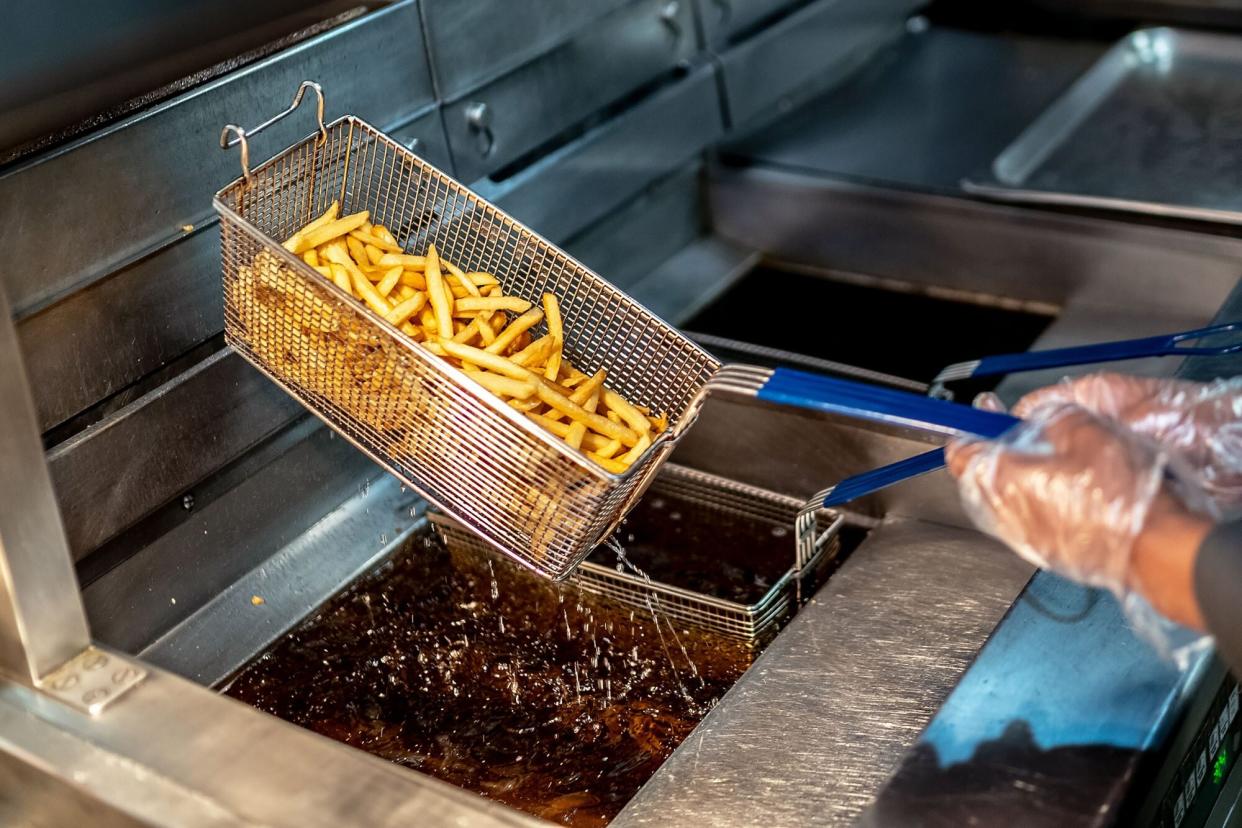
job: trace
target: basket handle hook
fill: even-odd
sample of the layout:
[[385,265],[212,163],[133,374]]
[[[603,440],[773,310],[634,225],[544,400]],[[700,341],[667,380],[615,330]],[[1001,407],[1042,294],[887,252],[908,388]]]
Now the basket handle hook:
[[324,119],[325,101],[322,87],[316,81],[304,80],[299,86],[290,106],[281,112],[249,130],[243,128],[235,124],[227,124],[221,132],[220,145],[223,150],[241,144],[240,159],[244,178],[248,183],[253,179],[249,163],[248,138],[258,133],[294,112],[300,105],[307,89],[313,90],[317,98],[317,117],[319,136],[318,142],[321,146],[327,139],[327,132]]

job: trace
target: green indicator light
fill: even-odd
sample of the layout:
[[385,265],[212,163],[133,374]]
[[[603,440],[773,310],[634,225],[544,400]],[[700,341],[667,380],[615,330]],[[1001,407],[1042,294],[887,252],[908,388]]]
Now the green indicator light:
[[1226,750],[1222,749],[1215,760],[1213,768],[1213,782],[1217,784],[1221,783],[1224,777],[1226,768],[1228,763],[1228,755]]

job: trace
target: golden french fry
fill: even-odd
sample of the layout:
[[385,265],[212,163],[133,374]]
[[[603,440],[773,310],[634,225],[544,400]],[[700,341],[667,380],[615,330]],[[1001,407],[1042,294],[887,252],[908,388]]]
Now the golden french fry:
[[523,400],[528,399],[534,395],[536,390],[534,382],[518,380],[485,371],[470,372],[471,378],[492,393],[498,395]]
[[490,322],[491,313],[483,313],[476,317],[479,327],[480,334],[485,346],[493,343],[496,337],[496,333]]
[[[606,372],[601,368],[596,374],[581,383],[567,395],[571,402],[583,406],[601,387],[606,378]],[[548,415],[555,419],[559,413]]]
[[451,294],[446,293],[440,270],[437,253],[434,245],[429,245],[426,258],[425,271],[429,300],[435,316],[438,330],[441,336],[451,336],[453,331],[452,318],[452,310],[453,306]]
[[330,266],[320,265],[314,265],[314,269],[327,279],[333,280],[333,273]]
[[497,336],[496,340],[485,349],[492,353],[499,353],[511,344],[515,343],[520,335],[538,323],[543,319],[543,312],[533,307],[515,319],[501,332]]
[[544,293],[542,299],[549,334],[554,338],[554,350],[548,358],[544,376],[550,380],[556,380],[558,376],[562,359],[563,343],[563,326],[558,299],[551,293]]
[[382,296],[387,298],[397,284],[403,271],[400,266],[395,266],[387,271],[379,281],[376,286],[377,292]]
[[396,265],[400,265],[407,268],[416,268],[421,269],[425,267],[426,257],[397,253],[386,253],[377,264],[382,267],[390,267]]
[[303,260],[309,265],[313,267],[319,266],[319,261],[317,253],[314,249],[305,252],[302,256]]
[[646,416],[639,411],[620,395],[608,388],[603,388],[602,400],[609,410],[616,412],[630,428],[641,434],[649,430],[651,425]]
[[393,307],[384,317],[390,323],[397,326],[405,326],[409,317],[421,310],[426,300],[426,295],[422,293],[415,293],[414,295]]
[[397,241],[390,231],[384,225],[374,225],[372,229],[372,234],[381,240],[391,245],[400,249]]
[[348,270],[342,265],[333,261],[329,266],[333,280],[339,288],[353,296],[351,280]]
[[652,441],[647,433],[643,433],[637,443],[627,452],[618,459],[628,466],[635,462],[650,445]]
[[365,245],[352,236],[352,234],[345,237],[346,244],[351,257],[360,268],[371,268],[371,263],[366,251]]
[[400,279],[401,284],[411,287],[418,290],[427,290],[427,283],[424,274],[405,269]]
[[477,286],[481,288],[488,285],[499,285],[498,281],[495,276],[489,273],[481,272],[471,272],[465,274],[466,278],[473,282]]
[[594,452],[586,452],[587,456],[607,471],[614,474],[622,474],[629,468],[626,464]]
[[350,232],[350,236],[367,245],[374,246],[379,252],[403,253],[402,249],[394,243],[391,243],[385,239],[376,235],[373,227],[369,229],[364,226],[356,230]]
[[366,254],[370,264],[373,266],[378,266],[379,260],[383,257],[383,252],[373,244],[369,243],[364,244]]
[[[296,253],[304,252],[306,248],[298,249],[305,235],[335,220],[339,213],[339,201],[334,200],[325,213],[305,226],[284,242],[283,246],[291,252]],[[313,247],[318,245],[310,245]]]
[[479,287],[474,284],[461,269],[445,259],[439,259],[444,268],[448,269],[454,280],[462,289],[468,295],[477,297],[481,295]]
[[512,355],[510,359],[517,364],[528,367],[543,363],[554,346],[551,336],[545,336],[533,342],[525,348]]
[[[589,412],[552,388],[545,379],[537,385],[538,398],[557,411],[575,420],[581,421],[590,429],[610,438],[619,440],[626,446],[633,446],[639,441],[639,435],[630,429],[597,414]],[[520,370],[526,370],[516,366]]]
[[504,357],[473,347],[441,338],[438,343],[447,355],[472,363],[495,373],[518,380],[531,381],[535,379],[535,375],[525,368],[517,365]]
[[477,337],[481,335],[478,319],[476,318],[466,325],[462,326],[460,330],[457,330],[451,340],[457,343],[469,344]]
[[476,313],[486,311],[509,311],[520,314],[526,312],[532,307],[532,303],[519,297],[506,296],[496,297],[472,297],[459,299],[455,305],[455,311],[462,314]]
[[[614,457],[623,447],[620,441],[616,440],[608,440],[605,445],[593,451],[601,457],[610,458]],[[584,440],[584,445],[589,444],[592,439],[599,436],[589,433]]]
[[369,211],[363,211],[353,215],[330,221],[302,236],[290,250],[299,255],[309,249],[314,248],[345,235],[361,226],[369,217]]

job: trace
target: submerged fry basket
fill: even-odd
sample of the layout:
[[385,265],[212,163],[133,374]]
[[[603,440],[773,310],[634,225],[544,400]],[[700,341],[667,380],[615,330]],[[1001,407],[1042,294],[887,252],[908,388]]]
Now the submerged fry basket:
[[[810,596],[841,547],[838,531],[844,520],[839,514],[821,508],[810,512],[818,542],[809,558],[796,542],[795,523],[801,514],[807,514],[805,503],[795,498],[670,463],[663,466],[649,487],[649,495],[674,495],[692,501],[722,516],[740,516],[761,526],[790,529],[789,558],[791,565],[753,605],[733,601],[653,580],[589,560],[578,567],[571,582],[584,591],[645,612],[654,604],[669,621],[713,632],[754,645],[765,644],[796,611],[803,598]],[[476,554],[487,551],[487,546],[480,538],[451,517],[433,512],[429,518],[450,551]]]
[[[320,98],[320,130],[252,170],[247,167],[246,132],[231,126],[242,146],[244,176],[218,192],[213,203],[220,216],[226,340],[241,354],[355,446],[499,550],[548,578],[563,579],[617,524],[648,483],[682,431],[697,414],[698,394],[719,363],[606,281],[365,122],[349,116],[324,125]],[[387,226],[408,253],[422,253],[430,243],[462,269],[494,273],[507,292],[538,304],[544,292],[556,294],[563,312],[565,354],[584,372],[606,369],[609,386],[634,402],[669,414],[670,427],[623,475],[605,471],[396,329],[282,247],[280,243],[339,199],[342,215],[369,209],[373,222]],[[307,83],[291,108],[249,134],[294,110]]]

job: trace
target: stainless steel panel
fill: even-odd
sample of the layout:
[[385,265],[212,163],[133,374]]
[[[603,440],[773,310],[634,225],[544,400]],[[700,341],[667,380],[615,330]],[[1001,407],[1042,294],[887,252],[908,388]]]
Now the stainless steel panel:
[[633,0],[541,0],[536,7],[526,3],[491,0],[422,0],[422,10],[432,71],[440,98],[451,100],[487,81],[549,50],[607,13]]
[[89,635],[46,461],[43,457],[35,413],[7,300],[0,289],[0,672],[15,680],[32,685],[89,646]]
[[1032,568],[1003,548],[975,532],[912,521],[894,521],[875,529],[613,822],[614,828],[673,825],[766,826],[851,825],[871,800],[896,761],[916,738],[1031,575]]
[[422,111],[413,118],[401,124],[385,130],[388,135],[433,165],[451,174],[455,173],[439,105],[434,105]]
[[[139,655],[143,660],[207,686],[215,685],[245,665],[250,659],[323,604],[330,597],[394,553],[411,533],[425,522],[423,502],[391,476],[381,475],[236,581],[214,595],[212,599],[141,650]],[[251,602],[256,594],[264,600],[258,609]],[[211,524],[218,524],[221,516],[214,516]]]
[[[152,668],[146,681],[105,716],[93,719],[59,708],[16,685],[0,684],[0,751],[22,757],[75,786],[75,794],[110,803],[113,808],[157,824],[280,826],[314,828],[468,825],[474,828],[547,825],[541,822],[437,780],[415,773],[252,709],[164,671]],[[143,796],[117,795],[136,791],[140,784]]]
[[[317,524],[382,473],[363,455],[313,420],[308,420],[300,441],[209,504],[195,507],[185,520],[88,584],[82,592],[94,639],[127,652],[137,652],[218,597],[251,570],[269,566],[272,555]],[[233,594],[232,613],[260,626],[271,616],[269,610],[251,605],[251,594]],[[349,552],[337,550],[346,560],[365,548],[373,552],[382,546],[376,537],[352,536],[344,541],[358,548]],[[216,652],[229,649],[221,643]]]
[[227,348],[48,452],[48,461],[74,559],[81,557],[125,527],[227,463],[302,413],[301,407]]
[[118,271],[17,324],[20,342],[26,358],[41,430],[47,430],[146,375],[224,329],[219,270],[219,235],[214,223],[175,244]]
[[702,165],[696,162],[653,184],[645,191],[598,222],[577,234],[564,245],[568,252],[618,287],[626,289],[654,270],[659,264],[701,235],[707,226],[700,188]]
[[721,48],[732,38],[751,29],[768,18],[799,4],[803,0],[696,0],[705,40],[709,48]]
[[[73,288],[100,277],[185,236],[184,225],[202,226],[212,214],[210,194],[239,174],[238,154],[218,149],[219,130],[224,123],[254,123],[285,106],[300,81],[310,77],[324,84],[332,113],[349,112],[384,126],[433,101],[416,4],[407,0],[364,17],[15,168],[0,179],[0,211],[9,218],[0,225],[0,246],[19,267],[7,267],[2,278],[17,315],[25,316]],[[256,160],[279,150],[310,131],[311,121],[297,117],[273,128],[251,147]]]
[[723,130],[712,67],[703,66],[686,78],[661,89],[648,98],[527,169],[499,184],[484,179],[472,186],[475,191],[555,243],[601,219],[656,178],[676,169],[719,137]]
[[669,71],[696,51],[689,0],[638,0],[601,19],[579,35],[537,59],[445,106],[444,117],[459,179],[469,183],[502,168],[595,113]]
[[908,11],[919,4],[914,0],[817,0],[722,54],[721,61],[727,109],[732,127],[748,126],[769,116],[789,111],[795,102],[829,88],[860,66],[886,44],[896,41],[904,30],[904,20]]
[[1242,240],[1171,229],[1042,212],[912,192],[901,192],[841,182],[824,176],[797,174],[755,166],[745,169],[712,168],[707,192],[716,234],[780,259],[903,282],[1057,305],[1083,303],[1142,311],[1155,308],[1172,317],[1208,314],[1224,300],[1242,272]]
[[1242,224],[1242,165],[1230,148],[1242,140],[1242,97],[1236,80],[1242,72],[1242,37],[1162,28],[1136,31],[1115,46],[994,160],[990,170],[962,182],[969,192],[1010,201],[1118,209],[1154,215]]
[[759,263],[760,257],[758,252],[709,236],[690,243],[628,288],[631,295],[654,313],[676,325],[688,320]]

